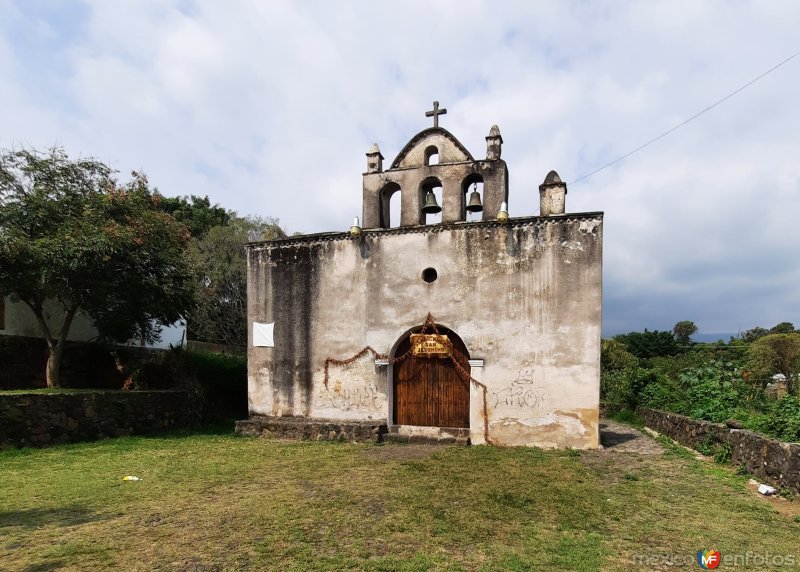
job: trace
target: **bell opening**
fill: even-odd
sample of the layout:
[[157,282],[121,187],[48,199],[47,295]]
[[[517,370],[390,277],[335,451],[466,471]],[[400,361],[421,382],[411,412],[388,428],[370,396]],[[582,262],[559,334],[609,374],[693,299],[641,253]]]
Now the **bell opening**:
[[442,222],[442,186],[437,182],[434,183],[424,188],[422,212],[423,220],[423,224],[437,224]]
[[465,201],[465,220],[469,222],[483,221],[483,191],[484,185],[482,180],[475,178],[464,185]]

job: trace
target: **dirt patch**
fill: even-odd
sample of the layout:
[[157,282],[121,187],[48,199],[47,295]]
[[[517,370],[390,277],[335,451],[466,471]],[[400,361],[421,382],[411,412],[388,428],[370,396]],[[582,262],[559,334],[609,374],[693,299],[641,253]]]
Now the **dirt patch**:
[[633,427],[608,419],[603,419],[600,423],[600,439],[604,452],[620,453],[661,454],[664,452],[664,448],[651,437]]
[[[651,434],[645,433],[633,427],[612,420],[604,419],[600,423],[602,450],[581,452],[581,460],[588,466],[598,468],[605,473],[607,481],[615,481],[619,474],[629,471],[633,472],[644,469],[657,469],[662,476],[672,473],[676,474],[685,463],[678,459],[673,458],[668,461],[653,457],[654,455],[661,456],[665,451],[664,447],[655,440]],[[747,485],[748,490],[762,501],[771,505],[775,511],[792,520],[800,517],[800,500],[792,500],[779,496],[764,496],[757,492],[759,483],[751,479]],[[712,464],[714,458],[705,456],[690,448],[678,445],[682,448],[692,453],[695,459]]]
[[[599,471],[604,474],[606,480],[615,482],[628,473],[649,470],[660,460],[653,457],[661,457],[666,450],[650,436],[631,426],[608,419],[600,419],[600,439],[602,448],[594,450],[581,451],[580,459],[583,464]],[[663,464],[669,466],[668,462]]]
[[770,504],[776,511],[790,519],[800,519],[800,500],[795,499],[790,501],[786,498],[777,495],[769,496],[765,496],[757,492],[759,482],[752,479],[747,484],[747,488],[757,497],[763,502]]

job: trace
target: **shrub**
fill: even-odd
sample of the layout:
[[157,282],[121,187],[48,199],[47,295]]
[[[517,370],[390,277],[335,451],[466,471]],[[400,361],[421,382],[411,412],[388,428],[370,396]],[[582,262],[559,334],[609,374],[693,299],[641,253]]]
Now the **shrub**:
[[239,419],[247,417],[248,411],[247,384],[247,360],[246,356],[193,351],[186,352],[189,365],[196,378],[205,400],[204,417],[210,420]]
[[654,370],[637,367],[630,369],[613,372],[608,372],[601,375],[601,393],[606,401],[632,409],[640,403],[640,396],[644,390],[652,384],[667,383],[666,377]]
[[679,349],[671,331],[649,331],[645,328],[644,332],[632,332],[615,336],[614,340],[624,343],[630,353],[639,358],[645,359],[660,356],[673,356],[679,353]]
[[762,427],[765,432],[782,440],[800,442],[800,400],[796,397],[787,395],[779,400],[772,403],[767,416],[762,422]]
[[679,376],[679,384],[683,391],[683,398],[686,412],[689,416],[716,422],[723,422],[730,417],[737,408],[740,402],[740,396],[735,386],[737,377],[731,363],[713,362],[705,366],[688,370]]
[[245,356],[240,356],[176,348],[164,353],[160,360],[143,364],[133,372],[134,389],[164,389],[172,387],[181,387],[196,391],[202,403],[203,417],[206,421],[218,421],[235,418],[240,419],[247,416],[247,362]]
[[601,371],[608,372],[622,371],[634,368],[638,365],[638,359],[628,351],[624,343],[614,339],[604,339],[601,343]]
[[641,405],[652,408],[672,411],[692,417],[717,422],[723,422],[734,414],[741,402],[741,397],[736,385],[742,385],[732,364],[716,361],[702,366],[688,369],[679,374],[676,382],[663,374],[654,371],[655,381],[647,386],[642,392],[640,401]]

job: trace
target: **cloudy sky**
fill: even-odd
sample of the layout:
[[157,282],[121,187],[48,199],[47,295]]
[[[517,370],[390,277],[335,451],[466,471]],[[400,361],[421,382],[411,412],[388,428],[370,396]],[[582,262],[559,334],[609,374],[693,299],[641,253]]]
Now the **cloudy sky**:
[[[740,87],[800,50],[800,3],[794,0],[513,2],[444,1],[430,2],[206,0],[0,0],[0,148],[64,146],[71,155],[95,156],[122,172],[143,169],[164,195],[198,194],[242,214],[278,217],[288,232],[344,231],[361,208],[361,178],[369,146],[376,141],[389,162],[415,133],[430,125],[424,114],[436,98],[449,110],[441,122],[477,157],[485,156],[485,136],[493,123],[500,125],[510,176],[510,215],[527,216],[538,212],[538,186],[551,168],[569,183],[639,146]],[[567,211],[605,211],[604,335],[640,329],[669,329],[677,320],[694,320],[702,333],[731,332],[786,320],[800,323],[800,55],[745,90],[645,150],[569,188]]]

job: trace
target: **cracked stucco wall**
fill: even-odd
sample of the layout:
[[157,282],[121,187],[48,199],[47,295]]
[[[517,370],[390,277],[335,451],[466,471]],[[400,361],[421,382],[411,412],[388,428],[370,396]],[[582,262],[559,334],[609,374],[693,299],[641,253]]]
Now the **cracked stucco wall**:
[[[386,354],[409,329],[421,324],[428,312],[463,339],[472,359],[484,359],[483,368],[472,373],[485,385],[490,442],[502,445],[591,448],[598,446],[602,253],[602,212],[516,219],[505,225],[493,222],[465,223],[369,231],[354,239],[342,233],[307,236],[249,245],[248,320],[274,323],[275,348],[248,347],[250,412],[254,414],[303,416],[363,420],[390,419],[392,388],[387,381],[387,366],[377,366],[369,355],[345,366],[331,366],[329,385],[323,386],[325,358],[348,359],[367,346]],[[482,389],[472,386],[470,435],[474,443],[484,442]],[[435,267],[439,278],[430,284],[421,279],[422,270]]]

